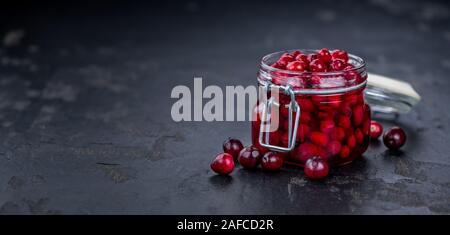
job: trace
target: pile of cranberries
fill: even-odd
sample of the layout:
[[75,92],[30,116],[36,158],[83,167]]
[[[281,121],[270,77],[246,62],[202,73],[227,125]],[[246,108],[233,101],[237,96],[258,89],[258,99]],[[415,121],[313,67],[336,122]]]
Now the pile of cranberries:
[[323,48],[314,53],[306,55],[300,51],[295,51],[292,53],[285,53],[271,66],[280,69],[292,71],[303,72],[309,71],[312,72],[318,72],[339,71],[353,69],[354,67],[350,64],[347,63],[349,58],[347,52],[343,50],[335,50],[330,52],[327,48]]
[[212,162],[211,167],[216,173],[221,174],[228,174],[232,172],[235,166],[234,161],[238,161],[241,166],[246,169],[254,169],[261,165],[262,169],[268,171],[276,171],[280,169],[283,165],[284,161],[282,153],[272,152],[268,152],[264,154],[256,147],[251,145],[244,148],[240,140],[230,138],[223,143],[223,147],[224,153],[218,154]]
[[[259,148],[252,145],[244,147],[241,140],[229,138],[223,144],[223,148],[224,152],[217,155],[210,165],[212,170],[219,174],[228,175],[234,170],[236,160],[244,169],[254,169],[261,165],[262,170],[271,171],[275,171],[280,170],[284,163],[287,155],[286,153],[282,153],[269,151],[265,153],[261,152]],[[307,177],[313,180],[325,178],[329,172],[329,161],[317,154],[312,153],[305,157],[307,159],[304,165],[304,172]],[[393,127],[384,133],[383,139],[385,146],[392,150],[397,150],[405,144],[406,140],[406,133],[399,127]],[[370,128],[370,134],[371,138],[376,139],[380,137],[383,131],[383,127],[379,122],[371,121]],[[336,146],[330,145],[330,151],[335,151]]]

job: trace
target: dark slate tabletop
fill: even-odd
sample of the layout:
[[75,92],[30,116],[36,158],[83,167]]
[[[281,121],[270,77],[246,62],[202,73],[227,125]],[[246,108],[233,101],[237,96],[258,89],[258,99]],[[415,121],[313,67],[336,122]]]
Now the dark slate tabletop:
[[[0,9],[2,45],[0,52],[0,213],[49,214],[288,214],[371,214],[450,213],[450,115],[449,111],[450,91],[450,4],[443,2],[370,0],[354,2],[317,1],[313,3],[285,2],[218,2],[196,1],[167,3],[59,4],[4,5]],[[399,125],[407,131],[408,141],[401,153],[391,153],[379,142],[373,142],[363,158],[350,165],[332,171],[331,176],[322,182],[311,182],[305,178],[301,169],[287,168],[277,173],[244,170],[239,167],[228,177],[216,176],[209,168],[210,161],[221,149],[222,142],[229,136],[241,138],[246,144],[250,143],[250,126],[248,122],[174,122],[169,113],[175,100],[170,98],[171,89],[177,85],[192,86],[194,76],[204,77],[204,85],[254,85],[260,57],[270,52],[293,48],[322,48],[343,48],[367,59],[369,71],[403,79],[411,83],[422,96],[422,101],[411,113],[390,121],[383,121],[385,126]]]

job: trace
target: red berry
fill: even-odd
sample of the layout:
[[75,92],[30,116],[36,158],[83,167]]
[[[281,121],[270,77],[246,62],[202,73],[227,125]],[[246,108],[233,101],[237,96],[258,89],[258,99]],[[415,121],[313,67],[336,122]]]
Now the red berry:
[[346,79],[347,83],[351,85],[352,84],[359,83],[361,80],[361,75],[356,71],[352,71],[354,70],[345,72],[344,77]]
[[350,148],[346,146],[342,146],[340,154],[340,157],[345,159],[346,158],[349,156],[350,152]]
[[355,134],[355,138],[357,143],[360,144],[364,141],[364,136],[361,130],[360,129],[356,129]]
[[298,55],[302,54],[302,52],[298,50],[297,50],[293,52],[292,55],[295,59]]
[[294,58],[298,61],[302,61],[308,65],[310,61],[309,60],[307,55],[303,54],[300,54],[298,55]]
[[223,144],[223,148],[224,152],[229,154],[232,155],[235,160],[236,160],[240,152],[243,148],[243,146],[240,140],[236,139],[228,138]]
[[348,53],[346,51],[342,50],[333,50],[331,53],[332,60],[333,59],[339,59],[344,61],[345,62],[349,61],[348,60]]
[[302,142],[306,139],[305,138],[309,133],[309,126],[304,124],[299,124],[296,136],[296,140]]
[[307,57],[308,61],[310,62],[316,59],[317,59],[317,54],[313,53],[312,54],[308,54]]
[[280,108],[280,112],[281,116],[286,117],[288,117],[289,113],[289,109],[284,106],[283,104]]
[[240,153],[238,159],[239,164],[243,167],[247,169],[251,169],[256,168],[259,163],[260,163],[262,156],[262,155],[258,148],[254,146],[246,146]]
[[350,148],[354,148],[356,145],[356,139],[354,135],[350,135],[347,139],[347,146]]
[[340,115],[338,119],[338,125],[343,128],[347,128],[351,127],[351,122],[349,117],[348,116]]
[[307,123],[311,120],[311,116],[310,113],[305,112],[301,112],[300,118],[300,122],[303,123]]
[[310,112],[314,110],[314,105],[311,100],[305,97],[297,97],[296,100],[301,109],[302,113],[305,112]]
[[374,139],[376,139],[380,137],[383,131],[383,127],[382,126],[379,122],[375,121],[371,121],[370,124],[370,137]]
[[219,153],[211,163],[210,166],[213,171],[219,174],[224,175],[230,174],[233,171],[234,167],[234,163],[233,156],[227,153]]
[[288,53],[284,53],[278,60],[279,61],[275,62],[281,66],[286,67],[288,63],[293,61],[295,60],[293,56]]
[[346,64],[343,60],[337,59],[335,59],[331,61],[330,66],[330,70],[335,71],[340,71],[344,70],[345,66],[346,68]]
[[309,67],[312,72],[325,72],[327,71],[327,67],[325,63],[321,60],[319,59],[315,59],[310,62]]
[[277,62],[276,62],[271,65],[271,66],[278,69],[285,69],[285,66],[282,65]]
[[314,180],[321,179],[327,176],[329,172],[329,167],[327,162],[321,158],[319,157],[315,157],[308,159],[305,165],[304,170],[305,175],[309,178]]
[[355,67],[351,64],[347,64],[344,69],[345,70],[353,70]]
[[331,119],[327,119],[329,120],[324,120],[320,122],[320,130],[324,133],[329,133],[334,130],[335,126],[334,121]]
[[298,161],[303,163],[307,161],[310,158],[317,155],[318,151],[318,147],[310,143],[301,143],[294,151],[294,155],[293,157]]
[[314,131],[315,132],[311,132],[310,136],[311,142],[321,146],[326,146],[328,142],[328,136],[325,134],[320,132]]
[[328,150],[331,155],[335,155],[340,153],[341,149],[341,143],[338,141],[333,141],[329,143],[327,147]]
[[281,136],[280,139],[280,143],[281,141],[282,146],[287,147],[289,146],[289,137],[288,132],[284,132]]
[[325,63],[329,63],[331,61],[331,57],[332,58],[330,53],[328,49],[324,48],[322,49],[320,49],[317,53],[317,59],[318,59]]
[[343,128],[339,127],[338,127],[334,129],[330,134],[331,139],[339,141],[342,141],[345,137],[345,132]]
[[263,170],[274,171],[280,170],[283,164],[283,158],[282,153],[270,152],[268,152],[263,156],[261,164]]
[[356,105],[352,110],[352,115],[353,113],[352,119],[355,126],[359,126],[362,123],[364,111],[363,113],[363,107],[360,105]]
[[302,72],[307,70],[308,68],[308,64],[302,61],[296,61],[298,60],[290,62],[286,65],[287,70],[294,71]]
[[385,132],[383,137],[383,141],[386,147],[387,147],[392,150],[397,150],[403,146],[405,144],[406,140],[406,134],[402,128],[398,127],[392,127],[392,128]]
[[320,87],[321,81],[322,80],[320,76],[314,75],[312,75],[309,79],[309,85],[313,88],[317,88],[319,85]]

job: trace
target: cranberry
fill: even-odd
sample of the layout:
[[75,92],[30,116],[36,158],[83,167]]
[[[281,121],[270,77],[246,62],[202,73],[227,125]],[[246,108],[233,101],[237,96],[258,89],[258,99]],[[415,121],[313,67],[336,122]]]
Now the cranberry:
[[315,157],[308,159],[305,165],[304,170],[305,175],[309,178],[314,180],[321,179],[327,176],[329,172],[329,167],[327,162],[323,159],[319,157]]
[[347,83],[351,85],[352,84],[358,83],[361,79],[361,78],[360,74],[356,71],[350,70],[352,71],[347,71],[344,75],[345,80],[346,78]]
[[235,160],[236,160],[240,152],[243,148],[243,145],[240,140],[236,139],[228,138],[223,144],[223,148],[224,152],[229,154],[232,155]]
[[302,112],[309,112],[314,110],[314,105],[311,100],[305,97],[298,97],[296,100],[300,107]]
[[329,143],[327,147],[328,151],[332,154],[330,155],[335,155],[340,153],[341,149],[341,143],[338,141],[333,141]]
[[346,51],[342,50],[333,50],[331,53],[332,60],[333,59],[339,59],[344,61],[345,62],[349,61],[348,60],[348,53]]
[[230,174],[234,169],[234,163],[233,156],[227,153],[219,153],[211,163],[210,166],[213,171],[219,174],[224,175]]
[[350,152],[350,148],[346,146],[342,146],[340,154],[340,157],[345,159],[346,158],[349,156]]
[[307,57],[308,61],[310,62],[316,59],[317,59],[317,54],[313,53],[311,55],[310,53]]
[[283,163],[283,157],[282,153],[270,152],[269,152],[265,154],[262,159],[261,165],[264,170],[272,171],[276,171],[278,170],[282,167]]
[[342,141],[345,137],[346,134],[345,133],[344,129],[340,127],[335,128],[331,133],[330,136],[333,140]]
[[363,107],[360,105],[356,105],[352,110],[352,115],[353,113],[352,119],[355,126],[359,126],[362,123],[363,119],[363,113],[364,115]]
[[337,59],[335,59],[331,61],[330,66],[330,70],[335,71],[340,71],[344,70],[345,66],[346,68],[346,64],[343,60]]
[[310,136],[311,142],[321,146],[326,146],[328,142],[328,136],[325,134],[320,132],[314,131],[315,132],[311,132]]
[[298,128],[296,136],[296,140],[303,142],[305,139],[305,138],[309,133],[309,126],[304,124],[300,124],[298,127]]
[[392,127],[392,128],[385,132],[383,137],[383,141],[386,147],[387,147],[392,150],[397,150],[405,144],[406,140],[406,135],[403,129],[399,127]]
[[302,54],[302,52],[298,50],[297,50],[293,52],[292,55],[295,59],[298,55]]
[[282,66],[279,62],[278,64],[278,60],[277,62],[273,63],[271,66],[278,69],[283,69],[286,67]]
[[355,134],[355,138],[357,143],[359,144],[363,143],[364,139],[364,136],[361,130],[360,129],[356,129]]
[[315,59],[310,62],[309,67],[312,72],[325,72],[327,71],[327,67],[325,63],[321,60],[319,59]]
[[347,64],[344,69],[345,70],[353,70],[355,67],[351,64]]
[[318,59],[325,63],[329,63],[331,61],[331,57],[332,58],[330,53],[328,49],[324,48],[322,49],[320,49],[317,53],[317,59]]
[[349,117],[348,116],[340,115],[338,119],[338,125],[343,128],[347,128],[351,127],[351,122]]
[[303,123],[307,123],[311,120],[311,116],[310,114],[306,112],[302,112],[300,116],[300,122]]
[[278,60],[276,63],[283,67],[286,67],[288,63],[293,61],[296,59],[293,56],[288,53],[284,53]]
[[354,148],[356,145],[356,139],[354,135],[350,135],[347,139],[347,146],[350,148]]
[[256,168],[259,163],[260,163],[262,154],[261,153],[257,147],[253,146],[248,146],[241,150],[241,151],[238,158],[238,161],[241,166],[247,169],[252,169]]
[[298,161],[303,163],[313,156],[315,156],[318,152],[318,147],[310,143],[301,143],[294,151],[294,156],[297,160]]
[[324,120],[320,122],[320,128],[323,133],[329,133],[334,130],[335,126],[334,121],[330,119],[326,120]]
[[308,65],[310,61],[309,60],[307,55],[303,54],[300,54],[298,55],[294,58],[298,61],[302,61],[306,63]]
[[286,67],[287,69],[291,71],[295,71],[302,72],[307,70],[308,68],[308,64],[302,61],[296,61],[289,62]]
[[376,139],[380,137],[383,131],[383,127],[382,126],[379,122],[375,121],[371,121],[370,124],[370,137],[374,139]]
[[321,83],[322,78],[321,77],[316,75],[312,75],[309,79],[309,85],[313,88],[319,87]]
[[286,147],[289,146],[289,137],[288,132],[285,132],[281,135],[280,140],[281,144]]

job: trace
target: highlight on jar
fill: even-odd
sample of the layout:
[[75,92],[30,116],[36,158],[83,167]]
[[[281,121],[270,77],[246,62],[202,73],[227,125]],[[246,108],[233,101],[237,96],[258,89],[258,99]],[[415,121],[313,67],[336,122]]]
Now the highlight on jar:
[[282,51],[269,54],[262,58],[257,76],[257,82],[260,92],[259,98],[253,108],[251,126],[251,143],[245,146],[238,137],[226,139],[223,145],[223,153],[218,154],[211,163],[212,170],[219,174],[230,174],[238,164],[247,169],[261,168],[267,171],[278,171],[287,165],[302,168],[306,177],[316,180],[325,178],[334,168],[348,164],[362,157],[371,143],[383,135],[383,144],[391,151],[398,151],[406,143],[407,135],[401,127],[396,126],[383,132],[383,126],[377,120],[407,114],[421,99],[411,85],[402,81],[374,74],[368,74],[366,64],[363,58],[342,50],[329,50],[324,48],[319,50],[303,49]]

